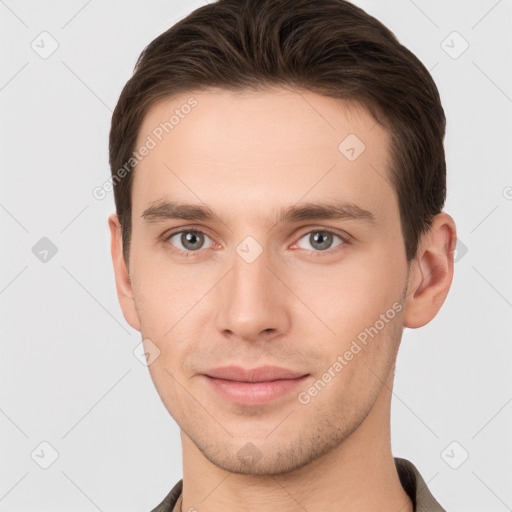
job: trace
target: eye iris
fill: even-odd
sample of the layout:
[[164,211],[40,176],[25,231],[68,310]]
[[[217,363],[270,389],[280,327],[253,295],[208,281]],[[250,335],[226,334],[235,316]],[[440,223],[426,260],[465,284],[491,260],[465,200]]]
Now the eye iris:
[[[329,248],[332,243],[333,234],[326,232],[315,232],[310,235],[310,241],[313,247],[320,249],[324,249]],[[320,245],[315,247],[315,244],[319,244]]]
[[204,241],[204,237],[202,234],[194,232],[186,232],[181,235],[181,242],[187,250],[194,250],[200,247]]

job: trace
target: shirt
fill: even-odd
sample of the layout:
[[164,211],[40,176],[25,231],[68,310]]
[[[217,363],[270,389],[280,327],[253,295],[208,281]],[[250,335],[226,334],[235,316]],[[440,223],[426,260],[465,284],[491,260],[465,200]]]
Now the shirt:
[[[436,500],[429,490],[424,480],[414,464],[406,459],[394,457],[394,459],[401,484],[413,502],[414,512],[447,512]],[[172,512],[181,495],[183,480],[179,480],[170,492],[158,506],[154,508],[151,512]]]

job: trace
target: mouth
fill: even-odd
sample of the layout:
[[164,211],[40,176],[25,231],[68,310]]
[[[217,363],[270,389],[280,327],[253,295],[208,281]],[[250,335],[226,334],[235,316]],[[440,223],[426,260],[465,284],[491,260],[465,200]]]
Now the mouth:
[[221,397],[239,405],[263,405],[291,393],[296,388],[308,378],[309,374],[273,366],[266,366],[253,369],[246,369],[236,366],[230,366],[210,370],[202,375],[206,380],[207,384]]

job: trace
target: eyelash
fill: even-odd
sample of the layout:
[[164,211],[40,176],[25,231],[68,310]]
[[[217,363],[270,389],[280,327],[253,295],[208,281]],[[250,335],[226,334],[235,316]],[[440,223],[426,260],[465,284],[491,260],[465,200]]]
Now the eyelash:
[[[302,234],[298,239],[296,243],[306,236],[316,232],[331,234],[341,239],[342,242],[333,248],[322,251],[315,250],[311,250],[312,255],[318,256],[329,255],[335,252],[345,245],[350,244],[350,237],[347,235],[342,235],[335,231],[324,228],[315,228]],[[200,249],[196,251],[187,251],[179,249],[169,243],[169,239],[177,234],[188,233],[199,233],[204,235],[211,239],[215,244],[215,241],[206,233],[198,229],[192,228],[187,229],[181,229],[178,231],[170,232],[166,232],[162,237],[163,242],[172,248],[172,251],[179,256],[188,257],[194,257],[203,251]]]

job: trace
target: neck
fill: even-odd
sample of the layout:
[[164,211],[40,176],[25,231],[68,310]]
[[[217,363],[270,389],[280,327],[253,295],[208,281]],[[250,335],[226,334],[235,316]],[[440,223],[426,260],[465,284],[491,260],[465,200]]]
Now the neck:
[[288,473],[275,476],[260,476],[231,473],[218,467],[206,459],[189,437],[182,430],[183,466],[183,489],[181,509],[185,511],[213,512],[221,510],[225,512],[275,512],[285,510],[306,510],[310,512],[357,512],[364,511],[395,512],[413,512],[412,502],[400,483],[391,450],[389,416],[391,396],[391,386],[384,388],[369,414],[356,430],[337,447],[306,465]]

